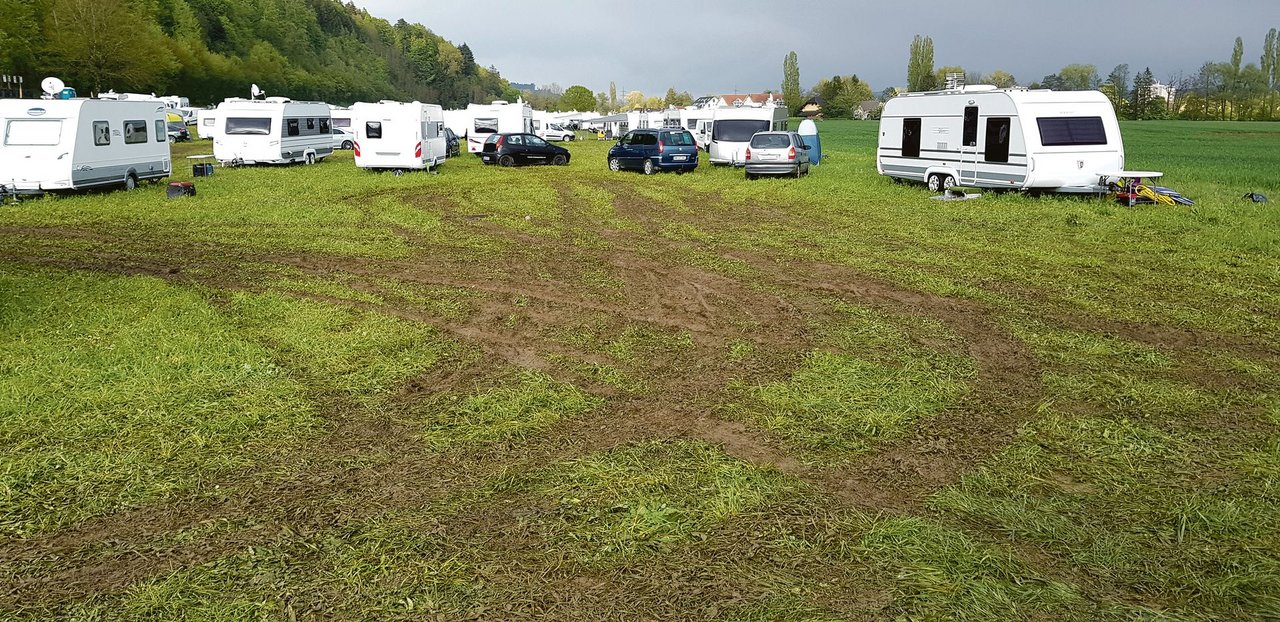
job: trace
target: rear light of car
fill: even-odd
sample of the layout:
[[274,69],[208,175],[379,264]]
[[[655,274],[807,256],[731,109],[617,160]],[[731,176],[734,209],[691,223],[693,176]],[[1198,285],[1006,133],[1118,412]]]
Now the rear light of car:
[[745,152],[745,158],[746,162],[751,160],[751,151],[749,147],[748,147]]
[[788,159],[791,160],[795,160],[797,156],[797,152],[794,146],[789,149],[788,155]]
[[505,140],[505,137],[500,136],[495,143],[495,150],[501,149],[502,146]]
[[665,145],[661,140],[658,144],[659,150],[659,154],[663,154],[665,150]]

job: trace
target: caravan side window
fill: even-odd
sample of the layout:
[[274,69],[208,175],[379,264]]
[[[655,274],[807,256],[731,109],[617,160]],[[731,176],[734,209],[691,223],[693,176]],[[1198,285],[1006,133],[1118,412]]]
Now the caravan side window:
[[286,128],[287,136],[298,136],[300,133],[300,120],[296,118],[286,119]]
[[94,121],[93,126],[94,146],[109,146],[111,141],[109,122],[105,121]]
[[[316,119],[312,118],[307,118],[306,129],[311,131],[316,130]],[[307,132],[310,133],[315,133],[313,132]]]
[[326,135],[331,133],[331,123],[330,119],[323,119],[323,118],[319,120],[319,133],[322,134],[326,134]]
[[920,157],[921,132],[921,118],[905,118],[903,122],[902,147],[902,157]]
[[986,126],[985,155],[983,159],[987,162],[1007,163],[1009,161],[1010,145],[1011,119],[1006,117],[988,118]]
[[381,122],[366,122],[366,138],[371,139],[378,139],[382,138],[382,126]]
[[154,124],[156,132],[155,142],[161,143],[166,142],[168,137],[167,128],[167,122],[164,120],[156,120]]
[[124,140],[125,144],[138,144],[147,142],[147,125],[145,121],[139,120],[124,121]]

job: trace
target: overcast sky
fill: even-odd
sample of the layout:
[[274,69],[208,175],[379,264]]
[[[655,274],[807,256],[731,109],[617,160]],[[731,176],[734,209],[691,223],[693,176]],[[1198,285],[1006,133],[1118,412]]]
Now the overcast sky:
[[780,90],[783,57],[792,49],[798,53],[802,87],[808,89],[820,78],[853,73],[868,81],[877,92],[890,85],[904,85],[910,43],[915,34],[931,36],[935,44],[935,67],[954,65],[985,73],[1004,68],[1026,85],[1073,63],[1095,64],[1104,79],[1116,64],[1129,63],[1133,74],[1149,66],[1161,82],[1181,72],[1194,73],[1206,60],[1228,61],[1236,35],[1245,38],[1245,62],[1258,63],[1267,29],[1280,26],[1280,0],[966,0],[952,1],[916,0],[771,2],[762,0],[651,0],[624,2],[613,0],[428,0],[354,0],[376,17],[421,23],[455,44],[468,42],[481,66],[496,66],[507,80],[522,83],[584,85],[598,93],[615,80],[620,91],[640,90],[649,95],[662,95],[669,86],[695,95]]

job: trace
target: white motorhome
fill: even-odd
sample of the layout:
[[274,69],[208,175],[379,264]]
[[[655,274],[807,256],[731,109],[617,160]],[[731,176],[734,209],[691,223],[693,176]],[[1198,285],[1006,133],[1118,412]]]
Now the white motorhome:
[[521,100],[514,103],[498,100],[488,104],[470,104],[467,109],[472,121],[466,133],[468,152],[477,153],[483,150],[483,144],[490,134],[521,132],[532,133],[534,129],[532,108]]
[[442,110],[438,105],[415,102],[406,103],[385,100],[378,103],[356,103],[351,108],[355,137],[354,154],[357,167],[402,170],[434,169],[446,160],[447,151]]
[[931,190],[940,191],[955,185],[988,188],[1029,189],[1062,192],[1092,193],[1105,191],[1099,180],[1103,173],[1123,170],[1125,157],[1119,125],[1111,101],[1099,91],[1062,91],[1006,89],[983,85],[971,85],[949,90],[901,95],[887,102],[881,117],[876,169],[882,175],[927,183]]
[[742,105],[744,106],[720,107],[712,109],[710,127],[705,129],[704,139],[707,143],[708,159],[712,164],[729,164],[735,166],[745,166],[745,152],[754,134],[763,131],[784,131],[788,129],[788,109],[784,106],[765,105],[761,106]]
[[216,110],[212,109],[201,109],[196,111],[195,120],[195,135],[197,139],[206,140],[213,140],[214,134],[216,119]]
[[295,102],[286,98],[273,97],[263,100],[249,100],[231,97],[220,104],[215,112],[214,133],[214,156],[219,162],[241,164],[280,164],[300,162],[314,163],[332,154],[333,144],[329,105],[319,102]]
[[117,185],[132,190],[140,181],[164,179],[171,173],[171,157],[166,124],[166,107],[154,101],[116,101],[96,99],[40,100],[0,99],[0,190],[19,194],[37,194],[49,191],[82,189]]
[[353,114],[350,108],[348,108],[330,105],[331,127],[338,128],[354,133],[352,125]]
[[561,124],[558,116],[548,112],[534,110],[533,115],[534,134],[546,140],[553,141],[573,141],[576,137],[574,131]]

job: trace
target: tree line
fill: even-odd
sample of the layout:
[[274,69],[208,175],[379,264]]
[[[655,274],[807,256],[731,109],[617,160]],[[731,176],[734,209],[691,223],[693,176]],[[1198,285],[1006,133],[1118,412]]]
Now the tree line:
[[269,94],[341,104],[384,99],[416,100],[454,107],[501,97],[513,99],[519,95],[495,69],[477,66],[473,51],[464,43],[457,46],[418,24],[375,18],[353,4],[333,0],[0,0],[0,73],[24,75],[29,90],[38,90],[39,77],[57,75],[83,95],[112,90],[188,96],[195,105],[212,104],[233,96],[247,96],[250,83],[256,83]]

